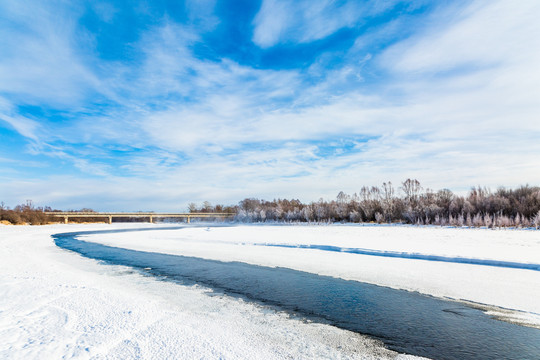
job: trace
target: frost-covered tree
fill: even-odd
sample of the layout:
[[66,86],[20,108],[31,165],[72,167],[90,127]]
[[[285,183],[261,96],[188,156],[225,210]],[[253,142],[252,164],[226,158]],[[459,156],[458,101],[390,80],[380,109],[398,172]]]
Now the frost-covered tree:
[[408,179],[401,183],[400,191],[397,195],[390,181],[385,183],[381,187],[373,186],[362,186],[359,192],[351,196],[343,192],[339,192],[335,200],[327,201],[323,199],[306,205],[298,200],[279,199],[271,201],[250,198],[240,201],[239,206],[230,208],[242,215],[238,217],[252,221],[311,221],[326,222],[330,221],[399,222],[414,224],[430,224],[458,226],[498,226],[502,227],[515,226],[534,226],[540,209],[540,187],[523,186],[513,190],[501,188],[494,192],[484,186],[473,187],[466,196],[457,196],[447,189],[435,191],[423,188],[418,180]]

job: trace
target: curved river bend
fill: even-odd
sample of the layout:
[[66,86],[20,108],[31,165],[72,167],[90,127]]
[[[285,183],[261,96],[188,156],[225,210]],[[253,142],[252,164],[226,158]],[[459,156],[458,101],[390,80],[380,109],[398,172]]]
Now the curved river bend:
[[367,335],[382,340],[388,348],[400,352],[437,359],[540,359],[540,330],[495,320],[478,310],[457,302],[443,300],[421,294],[283,268],[272,268],[237,262],[223,262],[192,257],[129,250],[78,240],[76,236],[81,235],[130,231],[145,231],[131,229],[69,233],[52,235],[56,245],[90,258],[104,261],[111,264],[129,266],[149,274],[188,285],[196,283],[232,295],[239,295],[249,299],[271,305],[293,313]]

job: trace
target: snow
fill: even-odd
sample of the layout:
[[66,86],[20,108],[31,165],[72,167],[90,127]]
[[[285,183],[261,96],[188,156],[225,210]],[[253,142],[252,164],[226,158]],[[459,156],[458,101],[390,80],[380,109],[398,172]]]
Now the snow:
[[[80,239],[125,248],[189,256],[225,261],[237,261],[266,266],[283,267],[412,291],[439,297],[468,301],[505,320],[540,327],[540,271],[525,269],[478,265],[461,263],[463,258],[515,263],[540,265],[540,232],[531,230],[499,230],[429,227],[401,226],[363,226],[339,225],[317,226],[261,226],[245,225],[226,227],[195,227],[178,230],[167,230],[132,233],[106,234],[84,236]],[[446,262],[376,256],[314,249],[268,246],[269,245],[331,246],[346,249],[366,249],[385,252],[443,256],[457,262]]]
[[[151,227],[159,229],[158,225],[125,224],[95,225],[0,226],[0,344],[0,358],[21,359],[75,358],[80,359],[196,358],[209,359],[222,358],[226,359],[341,358],[410,358],[384,349],[380,343],[363,336],[327,325],[307,322],[269,308],[211,292],[207,289],[196,286],[187,287],[146,277],[126,267],[106,265],[57,248],[50,237],[53,233],[107,229]],[[248,258],[251,252],[260,254],[255,261],[272,259],[272,254],[280,254],[296,250],[272,249],[266,257],[260,255],[261,247],[238,245],[227,243],[238,237],[249,240],[271,236],[274,228],[260,228],[239,227],[218,229],[189,229],[178,231],[152,231],[148,233],[126,233],[103,237],[116,245],[165,251],[174,251],[228,259],[232,258],[231,249],[245,249],[244,258]],[[300,262],[304,267],[309,257],[305,257]],[[277,232],[283,236],[288,233],[284,229]],[[90,237],[96,242],[102,235]],[[214,249],[228,250],[222,254]],[[299,233],[294,229],[293,237]]]

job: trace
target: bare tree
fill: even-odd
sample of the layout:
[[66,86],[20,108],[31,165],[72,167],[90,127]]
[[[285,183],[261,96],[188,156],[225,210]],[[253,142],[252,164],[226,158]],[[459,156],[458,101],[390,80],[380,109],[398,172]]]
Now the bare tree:
[[394,195],[395,191],[393,187],[391,182],[390,181],[387,183],[383,183],[382,190],[382,198],[384,214],[386,221],[391,222],[394,208]]

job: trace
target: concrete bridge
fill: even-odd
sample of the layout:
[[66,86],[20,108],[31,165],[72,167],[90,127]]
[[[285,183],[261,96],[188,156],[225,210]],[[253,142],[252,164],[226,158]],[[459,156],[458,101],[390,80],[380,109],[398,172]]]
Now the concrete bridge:
[[148,218],[150,223],[153,223],[154,218],[186,218],[188,223],[190,223],[191,218],[224,218],[233,217],[235,213],[166,213],[144,212],[45,212],[46,215],[63,218],[65,223],[68,224],[69,218],[80,217],[84,217],[88,218],[93,217],[107,218],[110,225],[114,217],[121,218]]

